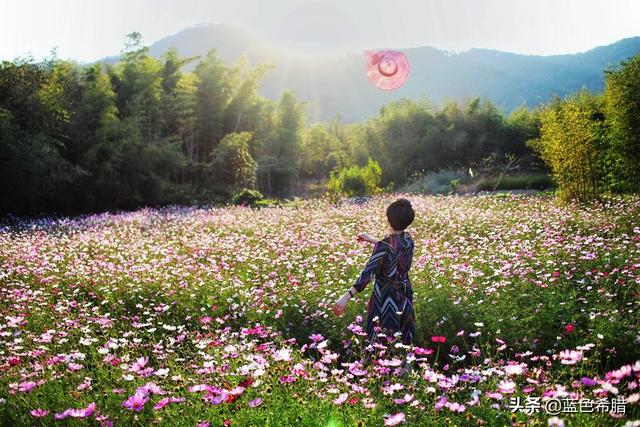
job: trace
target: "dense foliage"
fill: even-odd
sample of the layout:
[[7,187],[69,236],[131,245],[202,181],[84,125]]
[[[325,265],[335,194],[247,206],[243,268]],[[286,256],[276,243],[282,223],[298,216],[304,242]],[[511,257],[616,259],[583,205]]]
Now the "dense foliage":
[[[640,56],[606,72],[606,90],[602,97],[585,91],[534,110],[522,107],[505,116],[491,102],[477,98],[464,103],[450,102],[437,109],[425,100],[401,99],[382,108],[378,117],[363,123],[345,125],[337,117],[327,123],[307,125],[306,104],[297,101],[293,93],[284,92],[277,103],[257,95],[260,82],[272,67],[262,62],[252,67],[244,56],[229,66],[221,61],[213,50],[203,57],[181,58],[171,49],[159,60],[150,56],[138,33],[132,33],[118,63],[81,66],[52,57],[40,63],[28,58],[0,63],[0,214],[30,215],[89,212],[175,204],[202,204],[228,201],[241,188],[253,188],[272,198],[304,193],[309,182],[321,187],[341,188],[334,177],[356,176],[373,159],[380,168],[379,187],[401,189],[417,175],[435,174],[443,170],[487,170],[486,178],[502,180],[487,167],[488,159],[496,171],[515,158],[518,170],[546,172],[527,141],[548,165],[564,199],[590,200],[605,191],[634,193],[640,190],[639,108]],[[353,189],[342,193],[360,194],[372,191],[360,178],[350,178]],[[185,64],[195,65],[192,72],[183,72]],[[444,187],[456,187],[455,182],[446,182]]]
[[566,200],[592,200],[606,192],[640,192],[640,54],[627,62],[623,62],[619,68],[607,70],[605,92],[601,95],[594,95],[585,90],[562,100],[558,99],[541,109],[540,118],[541,123],[540,138],[530,142],[549,166],[559,187],[560,196]]
[[[365,167],[371,157],[382,167],[381,186],[402,185],[415,172],[471,165],[492,154],[499,158],[508,152],[526,158],[530,153],[525,141],[537,135],[537,114],[522,108],[505,118],[492,103],[473,99],[463,105],[453,102],[438,110],[423,101],[404,100],[384,106],[379,117],[363,124],[344,125],[338,117],[328,123],[307,127],[305,104],[298,102],[292,93],[285,92],[277,104],[258,95],[258,85],[271,67],[263,63],[251,66],[245,57],[228,66],[212,51],[200,58],[181,58],[171,49],[158,61],[141,44],[140,34],[132,33],[119,63],[82,66],[53,57],[39,63],[27,58],[0,63],[0,213],[29,214],[89,212],[179,203],[185,204],[227,201],[238,188],[255,188],[267,195],[283,197],[302,191],[305,181],[326,182],[332,172],[351,167]],[[184,65],[196,62],[192,72],[183,72]]]

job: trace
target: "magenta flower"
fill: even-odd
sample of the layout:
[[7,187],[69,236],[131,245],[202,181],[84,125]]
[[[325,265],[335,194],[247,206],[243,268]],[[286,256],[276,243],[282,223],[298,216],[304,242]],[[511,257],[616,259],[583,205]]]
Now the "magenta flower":
[[131,396],[121,404],[126,408],[138,412],[142,410],[149,399],[146,394],[140,392],[136,392],[135,394]]
[[387,426],[394,426],[405,422],[406,418],[405,414],[402,412],[400,412],[390,416],[384,420],[384,425]]
[[76,418],[86,418],[92,415],[95,410],[96,406],[97,406],[95,402],[91,402],[86,408],[74,409],[69,409],[69,416]]
[[37,418],[40,418],[45,416],[49,414],[50,412],[49,410],[39,409],[40,408],[30,411],[31,415]]
[[291,383],[295,381],[295,378],[291,375],[287,375],[285,376],[281,376],[280,378],[280,382],[283,383]]
[[586,376],[581,378],[581,383],[586,386],[588,387],[592,387],[596,385],[597,383],[597,381]]
[[166,406],[171,403],[180,403],[184,401],[185,400],[184,398],[174,397],[167,397],[162,399],[155,404],[153,408],[155,410],[160,410],[164,408]]
[[414,351],[416,355],[428,355],[433,354],[434,350],[432,349],[427,348],[415,347]]

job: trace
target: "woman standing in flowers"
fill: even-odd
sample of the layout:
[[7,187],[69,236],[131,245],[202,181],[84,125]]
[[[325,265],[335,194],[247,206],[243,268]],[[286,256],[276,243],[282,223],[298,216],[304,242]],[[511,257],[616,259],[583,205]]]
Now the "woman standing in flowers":
[[343,313],[348,302],[355,294],[363,291],[375,275],[375,285],[367,307],[366,333],[370,342],[375,342],[377,335],[376,325],[388,333],[393,334],[400,331],[403,344],[413,344],[415,329],[415,320],[413,306],[413,290],[408,275],[412,260],[414,245],[410,235],[404,230],[414,221],[415,213],[410,202],[405,199],[398,199],[387,207],[386,213],[390,226],[389,234],[383,239],[378,241],[365,233],[359,234],[357,239],[375,244],[371,255],[365,267],[353,286],[336,302],[333,308],[334,314],[339,315]]

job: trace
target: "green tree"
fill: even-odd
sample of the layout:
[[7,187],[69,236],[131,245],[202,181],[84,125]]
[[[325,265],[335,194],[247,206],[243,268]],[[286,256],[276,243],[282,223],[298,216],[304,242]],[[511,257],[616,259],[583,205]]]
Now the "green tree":
[[232,193],[242,188],[255,188],[256,184],[256,163],[248,151],[248,143],[252,137],[251,132],[241,132],[239,133],[231,133],[226,135],[212,154],[212,170],[216,179],[216,184],[223,184],[224,188],[228,190]]
[[196,66],[195,73],[198,78],[198,85],[196,93],[196,150],[195,157],[199,162],[209,162],[208,156],[224,136],[224,127],[225,111],[231,96],[232,88],[229,78],[229,69],[217,56],[215,50],[211,50],[203,60]]
[[640,192],[640,54],[626,62],[623,62],[619,70],[610,70],[605,73],[606,80],[605,91],[606,120],[610,130],[611,152],[608,159],[612,168],[612,173],[609,181],[613,190]]
[[276,160],[276,164],[270,171],[271,187],[274,193],[282,195],[287,194],[292,188],[295,181],[299,177],[302,132],[304,127],[304,114],[303,105],[297,101],[294,95],[289,92],[284,92],[278,105],[275,122],[274,130],[267,143],[265,150],[266,157]]
[[550,105],[543,107],[540,114],[541,126],[540,138],[530,142],[550,168],[553,176],[558,185],[560,198],[566,201],[571,200],[588,201],[596,198],[601,190],[604,157],[606,152],[605,129],[602,119],[603,101],[602,96],[594,96],[585,89],[577,94],[562,100],[558,99]]

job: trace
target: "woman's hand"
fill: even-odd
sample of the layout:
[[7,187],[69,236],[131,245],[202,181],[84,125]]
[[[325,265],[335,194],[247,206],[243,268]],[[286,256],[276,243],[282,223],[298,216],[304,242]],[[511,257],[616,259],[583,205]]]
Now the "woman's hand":
[[349,302],[350,298],[350,296],[348,292],[347,292],[337,301],[336,302],[333,307],[332,310],[335,316],[341,316],[344,312],[348,302]]
[[377,240],[373,237],[367,233],[361,233],[356,236],[358,241],[364,241],[372,243],[377,243]]

